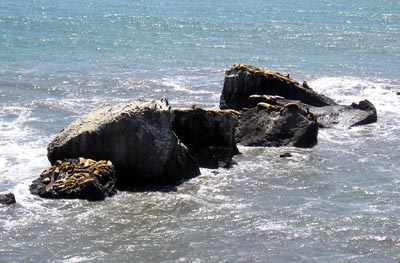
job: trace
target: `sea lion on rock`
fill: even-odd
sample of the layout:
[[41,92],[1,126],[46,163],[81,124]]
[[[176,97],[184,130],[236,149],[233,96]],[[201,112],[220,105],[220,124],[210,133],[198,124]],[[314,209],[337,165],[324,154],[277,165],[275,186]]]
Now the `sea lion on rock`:
[[103,160],[99,161],[79,157],[78,159],[58,160],[55,165],[44,171],[43,172],[38,179],[34,180],[30,188],[31,193],[47,198],[77,198],[91,200],[101,200],[116,193],[115,182],[115,169],[111,162]]

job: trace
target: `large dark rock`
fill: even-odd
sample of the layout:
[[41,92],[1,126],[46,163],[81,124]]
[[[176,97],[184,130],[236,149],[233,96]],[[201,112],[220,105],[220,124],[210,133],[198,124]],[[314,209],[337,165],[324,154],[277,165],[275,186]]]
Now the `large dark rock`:
[[46,198],[66,198],[73,199],[75,198],[91,200],[92,201],[101,200],[116,193],[115,182],[116,182],[114,165],[109,161],[96,161],[89,159],[79,158],[77,159],[59,160],[52,166],[41,174],[39,178],[33,181],[30,188],[31,193]]
[[111,160],[116,170],[118,186],[127,187],[142,185],[162,185],[171,184],[200,175],[199,167],[196,161],[190,154],[188,150],[180,141],[172,130],[173,113],[166,101],[140,100],[113,105],[104,105],[90,112],[74,122],[58,134],[48,147],[48,159],[53,164],[62,159],[83,157],[98,160]]
[[174,110],[173,130],[179,138],[188,148],[190,152],[197,160],[201,167],[210,168],[229,167],[233,156],[239,153],[236,145],[234,132],[238,122],[238,116],[241,113],[231,110],[206,110],[199,108],[193,109],[180,109]]
[[249,97],[252,95],[278,95],[290,100],[297,100],[312,106],[320,107],[321,106],[336,105],[336,103],[331,99],[314,91],[305,83],[301,85],[289,77],[281,74],[264,69],[242,64],[236,64],[225,71],[225,78],[224,85],[220,101],[220,109],[230,109],[239,110],[244,107],[248,107],[249,101]]
[[16,203],[16,201],[15,197],[13,193],[9,193],[5,194],[0,194],[0,204],[9,205]]
[[256,95],[249,96],[249,107],[254,107],[261,102],[267,103],[278,106],[283,106],[289,103],[294,103],[298,104],[303,113],[311,115],[317,118],[319,126],[323,128],[349,128],[360,125],[364,125],[374,123],[377,121],[377,111],[373,104],[367,100],[361,101],[358,103],[352,103],[352,105],[336,105],[320,107],[314,107],[298,101],[289,100],[278,96]]
[[256,107],[249,109],[242,110],[242,115],[236,133],[236,141],[241,144],[247,146],[270,146],[274,147],[283,146],[310,147],[317,143],[318,127],[316,119],[301,110],[298,105],[294,103],[290,103],[284,106],[277,106],[266,103],[259,102]]

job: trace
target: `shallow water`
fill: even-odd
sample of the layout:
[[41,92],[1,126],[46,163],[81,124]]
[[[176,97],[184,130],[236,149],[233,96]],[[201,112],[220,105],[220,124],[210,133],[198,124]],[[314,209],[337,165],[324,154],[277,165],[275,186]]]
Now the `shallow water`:
[[[240,1],[222,2],[134,1],[23,1],[0,1],[0,138],[0,193],[15,192],[17,204],[13,206],[0,206],[0,262],[379,262],[395,262],[400,260],[400,169],[397,165],[400,159],[400,96],[396,95],[400,88],[400,4],[396,1],[329,1]],[[87,111],[105,102],[117,102],[144,97],[156,98],[167,97],[174,107],[190,107],[194,102],[203,107],[217,108],[222,88],[225,68],[235,63],[247,63],[288,74],[300,82],[305,79],[315,89],[344,104],[368,98],[378,109],[378,123],[345,130],[320,130],[318,144],[313,149],[240,147],[241,154],[234,158],[235,163],[231,169],[202,170],[202,175],[179,186],[176,191],[138,193],[122,192],[102,202],[90,202],[78,200],[46,200],[29,194],[29,185],[48,165],[46,147],[57,132]],[[279,158],[279,154],[290,151],[293,158]]]

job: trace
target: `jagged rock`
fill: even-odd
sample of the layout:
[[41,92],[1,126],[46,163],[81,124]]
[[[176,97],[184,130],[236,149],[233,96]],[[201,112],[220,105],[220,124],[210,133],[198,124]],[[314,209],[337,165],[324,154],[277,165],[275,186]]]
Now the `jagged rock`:
[[60,133],[56,137],[48,146],[48,159],[52,164],[61,159],[82,157],[98,160],[111,160],[116,170],[117,182],[119,187],[128,187],[140,185],[163,185],[170,184],[194,177],[200,174],[197,162],[190,154],[188,150],[179,140],[172,130],[173,115],[167,101],[139,100],[113,105],[104,105],[94,110],[72,123]]
[[79,158],[77,159],[67,159],[63,161],[59,160],[52,166],[41,174],[39,178],[33,181],[30,187],[31,193],[46,198],[74,198],[85,199],[93,201],[98,200],[102,200],[106,197],[111,196],[116,193],[115,180],[116,182],[114,165],[109,161],[96,161],[89,159]]
[[300,84],[289,77],[281,74],[264,69],[242,64],[236,64],[225,71],[225,78],[224,85],[220,101],[220,109],[230,109],[239,110],[245,107],[248,107],[249,101],[249,97],[252,95],[278,95],[290,100],[297,100],[310,105],[319,107],[321,106],[336,105],[336,103],[331,99],[312,90],[307,83]]
[[373,104],[367,100],[361,101],[358,104],[354,102],[351,106],[343,105],[337,105],[318,107],[311,106],[298,101],[289,100],[279,96],[257,95],[253,95],[249,97],[249,107],[254,107],[260,103],[268,103],[277,106],[283,106],[289,103],[294,103],[298,104],[302,112],[306,115],[313,116],[317,118],[318,123],[321,128],[330,128],[334,127],[339,128],[349,128],[360,125],[364,125],[374,123],[377,121],[377,111]]
[[5,194],[0,194],[0,204],[9,205],[16,203],[16,201],[15,197],[13,193],[9,193]]
[[274,146],[272,147],[283,146],[310,147],[317,143],[318,127],[316,119],[308,115],[300,109],[298,105],[294,103],[290,103],[284,106],[277,106],[261,102],[255,107],[250,109],[246,109],[241,112],[242,116],[236,131],[236,141],[241,144],[247,146]]
[[238,123],[238,116],[241,113],[231,110],[205,110],[198,107],[191,109],[180,109],[174,110],[173,130],[181,141],[187,146],[190,152],[197,160],[200,166],[207,168],[229,167],[233,156],[239,153],[236,146],[234,130]]

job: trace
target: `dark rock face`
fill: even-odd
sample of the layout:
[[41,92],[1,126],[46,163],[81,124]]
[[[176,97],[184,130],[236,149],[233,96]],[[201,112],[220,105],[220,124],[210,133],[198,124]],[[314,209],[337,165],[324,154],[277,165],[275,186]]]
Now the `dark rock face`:
[[181,141],[187,146],[190,152],[196,159],[201,167],[210,168],[229,167],[233,156],[239,153],[236,146],[234,130],[238,123],[238,116],[241,113],[231,110],[206,110],[199,108],[187,110],[181,109],[174,110],[174,120],[172,126],[173,130]]
[[348,128],[359,125],[363,125],[373,123],[377,121],[377,113],[373,104],[368,101],[360,101],[359,104],[354,103],[350,106],[343,105],[339,105],[331,99],[312,90],[305,80],[302,85],[287,76],[260,68],[240,64],[236,64],[226,71],[224,86],[220,100],[220,109],[232,109],[239,110],[256,107],[258,103],[262,102],[272,105],[284,106],[289,103],[294,103],[298,104],[302,112],[306,115],[312,115],[317,118],[319,126],[325,128],[337,127],[338,128]]
[[115,182],[116,182],[114,165],[109,161],[96,161],[89,159],[80,158],[76,159],[68,159],[63,161],[59,160],[52,166],[41,174],[39,178],[33,181],[30,187],[31,193],[46,198],[66,198],[73,199],[75,198],[91,200],[91,201],[102,200],[106,197],[111,196],[116,193]]
[[249,101],[249,96],[254,95],[278,95],[290,100],[297,100],[312,106],[320,107],[321,106],[336,105],[336,103],[331,99],[312,90],[306,83],[302,85],[292,79],[288,76],[285,76],[278,73],[255,67],[241,64],[236,64],[226,71],[224,85],[220,101],[220,109],[230,109],[239,110],[244,107],[248,107]]
[[9,193],[5,194],[0,194],[0,204],[9,205],[16,203],[16,201],[15,197],[13,193]]
[[298,104],[302,112],[306,115],[316,117],[320,128],[349,128],[360,125],[364,125],[374,123],[377,121],[377,112],[373,104],[367,100],[361,101],[358,104],[354,102],[351,106],[343,105],[336,105],[320,107],[316,107],[305,104],[299,101],[288,100],[278,96],[256,95],[249,96],[249,106],[253,107],[259,103],[262,102],[277,106],[283,106],[289,103],[294,103]]
[[354,103],[350,106],[340,105],[334,106],[330,106],[319,108],[313,108],[310,110],[314,113],[318,120],[320,127],[328,128],[335,127],[346,128],[350,128],[356,126],[369,124],[377,122],[377,112],[375,108],[372,103],[367,100],[359,101],[359,104]]
[[275,106],[265,103],[259,103],[256,108],[247,109],[242,111],[242,115],[236,133],[236,141],[241,144],[247,146],[268,146],[273,147],[284,146],[311,147],[317,143],[318,125],[315,119],[305,115],[297,104],[292,103],[285,106]]
[[152,100],[141,100],[113,105],[104,105],[94,110],[72,123],[60,133],[56,137],[48,146],[48,159],[53,164],[62,159],[83,157],[98,160],[111,160],[116,170],[117,182],[120,187],[155,185],[165,185],[174,183],[194,177],[200,174],[197,162],[190,154],[188,150],[179,140],[172,130],[173,115],[167,102],[160,102]]

